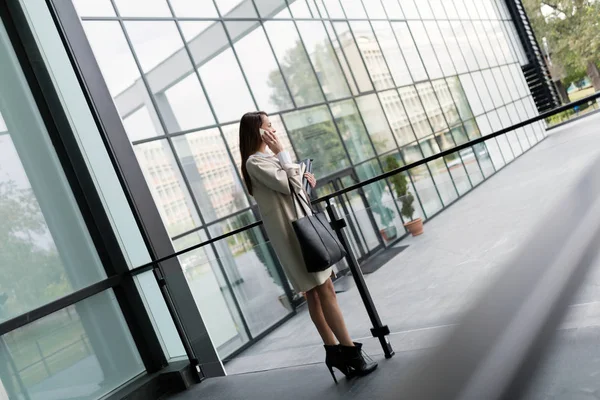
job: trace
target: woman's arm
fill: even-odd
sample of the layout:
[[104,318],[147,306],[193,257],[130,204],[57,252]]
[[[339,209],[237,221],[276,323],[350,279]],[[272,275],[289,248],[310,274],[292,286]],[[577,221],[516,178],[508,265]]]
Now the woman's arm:
[[248,160],[247,165],[248,172],[252,178],[264,185],[272,190],[291,196],[290,187],[290,183],[294,190],[298,193],[302,191],[302,179],[304,172],[304,167],[298,164],[292,163],[285,159],[285,156],[280,158],[284,158],[285,163],[281,163],[281,166],[266,159],[259,157],[252,157]]

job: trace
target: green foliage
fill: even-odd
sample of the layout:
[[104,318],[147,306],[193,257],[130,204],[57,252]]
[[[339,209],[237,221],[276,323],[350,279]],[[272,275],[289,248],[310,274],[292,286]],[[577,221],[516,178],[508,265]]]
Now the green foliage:
[[0,182],[0,270],[2,274],[0,281],[0,294],[5,294],[6,300],[0,307],[0,320],[8,315],[21,312],[49,302],[72,291],[71,286],[67,279],[64,267],[54,245],[42,247],[39,242],[48,241],[40,239],[49,235],[46,223],[31,189],[19,189],[13,181]]
[[[406,176],[402,173],[398,173],[390,178],[397,196],[400,200],[402,204],[401,213],[409,222],[413,220],[415,210],[413,205],[414,201],[414,197],[408,189],[408,184]],[[399,168],[400,166],[397,160],[394,156],[388,156],[385,161],[386,171],[390,171]]]
[[[582,76],[590,73],[589,67],[600,63],[600,37],[599,33],[600,25],[600,2],[595,0],[524,0],[523,2],[533,28],[540,45],[543,37],[547,37],[553,63],[561,66],[564,71],[563,77],[565,86],[575,81],[580,80]],[[546,11],[551,10],[550,15],[542,15],[542,5]]]

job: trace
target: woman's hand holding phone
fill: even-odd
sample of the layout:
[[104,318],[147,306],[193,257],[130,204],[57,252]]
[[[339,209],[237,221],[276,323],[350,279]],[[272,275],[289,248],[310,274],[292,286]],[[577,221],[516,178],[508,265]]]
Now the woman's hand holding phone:
[[279,154],[282,150],[283,152],[283,147],[278,138],[275,134],[261,128],[260,130],[261,136],[263,140],[274,154]]

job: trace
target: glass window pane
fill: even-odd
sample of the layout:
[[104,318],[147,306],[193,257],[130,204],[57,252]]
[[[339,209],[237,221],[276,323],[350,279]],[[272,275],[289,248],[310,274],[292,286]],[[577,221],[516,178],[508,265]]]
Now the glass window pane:
[[383,5],[387,14],[387,18],[392,19],[404,19],[404,15],[401,8],[399,3],[398,0],[382,0]]
[[[216,246],[220,261],[228,275],[230,281],[244,317],[252,334],[257,336],[289,314],[293,310],[285,293],[282,279],[286,279],[278,271],[276,254],[270,243],[263,235],[259,227],[256,227],[219,242]],[[249,211],[226,220],[218,225],[228,224],[226,231],[231,231],[247,225],[255,221],[253,214]],[[218,226],[211,226],[211,234],[215,236],[224,233]]]
[[391,75],[389,71],[382,51],[379,46],[369,23],[365,22],[354,21],[350,23],[355,38],[363,58],[376,90],[381,90],[393,87],[395,86]]
[[499,21],[493,21],[491,24],[492,28],[495,33],[501,50],[503,55],[503,59],[504,59],[503,63],[511,63],[517,61],[511,49],[511,45],[509,40],[504,29],[503,23]]
[[135,153],[158,210],[170,236],[175,236],[199,226],[200,221],[190,196],[170,147],[166,140],[159,140],[145,143],[134,146]]
[[478,39],[478,37],[474,27],[473,22],[469,21],[463,21],[463,27],[469,42],[473,51],[474,56],[476,59],[481,69],[486,68],[490,66],[484,50],[481,43]]
[[214,124],[215,121],[201,87],[196,73],[192,73],[181,80],[174,85],[168,88],[162,93],[155,94],[157,103],[165,124],[170,132],[174,132],[191,129]]
[[423,64],[421,57],[413,40],[409,29],[407,23],[403,22],[393,22],[392,27],[397,40],[400,45],[402,52],[407,63],[413,79],[415,81],[425,80],[428,79],[427,73]]
[[344,144],[350,156],[353,163],[357,164],[375,156],[373,148],[360,115],[353,100],[349,100],[331,104],[331,109],[336,123],[340,132]]
[[[423,165],[412,169],[410,171],[416,193],[423,207],[423,209],[428,218],[432,217],[444,207],[431,177],[431,174],[427,166]],[[406,163],[414,162],[405,156],[408,154],[408,149],[403,149],[402,154],[404,155]],[[416,143],[413,147],[417,146]]]
[[417,20],[421,19],[420,15],[414,0],[403,0],[400,4],[403,10],[403,12],[407,20]]
[[0,75],[3,79],[0,89],[0,288],[0,319],[5,320],[27,312],[106,278],[106,274],[59,160],[28,87],[24,86],[26,81],[2,25],[0,23]]
[[[460,84],[463,90],[459,91],[456,79],[448,80],[449,83],[454,95],[462,97],[457,103],[460,111],[462,110],[461,117],[465,120],[463,113],[467,111],[467,107],[461,107],[461,104],[469,105],[474,115],[477,116],[481,114],[485,111],[477,89],[470,74],[460,75]],[[459,94],[463,92],[464,97]],[[468,120],[471,116],[469,114]]]
[[[139,60],[162,117],[162,122],[170,133],[182,130],[195,128],[205,125],[214,124],[214,119],[186,51],[182,48],[183,42],[174,23],[166,21],[156,22],[127,21],[126,27]],[[138,88],[130,87],[116,98],[117,105],[123,114],[134,110],[148,102]]]
[[439,132],[448,128],[444,114],[438,101],[436,92],[430,82],[425,82],[416,85],[416,89],[418,93],[424,108],[434,132]]
[[476,19],[480,19],[475,3],[477,1],[477,2],[481,0],[462,0],[461,0],[465,5],[466,8],[468,12],[469,17],[474,20]]
[[461,156],[466,169],[473,186],[475,186],[482,182],[486,178],[494,174],[495,169],[491,160],[489,152],[485,144],[481,143],[461,151]]
[[[293,104],[286,86],[276,61],[269,49],[269,45],[264,31],[253,22],[226,22],[227,29],[231,32],[243,25],[247,27],[244,30],[251,32],[235,43],[234,47],[258,105],[259,109],[269,112],[293,108]],[[256,57],[257,54],[262,54],[262,57]]]
[[[500,169],[506,164],[503,157],[496,138],[493,138],[485,142],[485,145],[488,151],[494,167],[496,171]],[[484,115],[477,118],[477,123],[480,128],[482,135],[487,135],[493,133],[492,128],[486,115]]]
[[350,165],[335,126],[326,105],[314,108],[283,114],[283,119],[285,123],[288,133],[295,144],[299,159],[310,157],[314,160],[313,167],[315,175],[320,179],[322,179],[329,174],[349,167]]
[[435,19],[440,20],[446,19],[448,18],[444,9],[443,3],[449,1],[447,0],[446,1],[440,0],[429,0],[429,4],[431,9],[432,9],[434,16]]
[[390,70],[396,87],[407,85],[412,83],[412,79],[391,27],[390,23],[386,21],[373,21],[372,25]]
[[460,81],[457,77],[447,78],[446,80],[455,104],[457,108],[462,120],[465,121],[473,117],[473,114],[469,102]]
[[[496,138],[501,151],[503,157],[506,163],[508,163],[514,159],[515,157],[509,143],[506,135],[501,135]],[[488,116],[493,132],[497,132],[503,128],[503,126],[498,115],[498,111],[493,111],[495,112],[488,113]]]
[[84,0],[73,0],[73,3],[79,16],[82,17],[98,17],[115,16],[115,11],[110,1],[111,0],[98,0],[94,1]]
[[409,26],[418,49],[428,73],[430,79],[436,79],[442,77],[443,73],[435,53],[427,35],[425,28],[422,22],[413,22],[409,22]]
[[54,313],[23,327],[6,334],[0,338],[0,388],[3,386],[10,399],[65,399],[69,398],[90,399],[100,398],[143,372],[144,367],[112,290],[108,290]]
[[483,27],[491,44],[494,55],[498,65],[506,64],[508,61],[505,56],[498,36],[501,31],[498,26],[498,31],[495,30],[494,22],[490,21],[486,21],[483,25]]
[[[435,183],[435,186],[441,198],[444,205],[448,205],[459,197],[453,181],[449,173],[445,159],[438,159],[427,164],[428,167],[431,172],[431,175]],[[419,140],[419,145],[423,153],[423,157],[427,157],[439,153],[440,149],[436,140],[433,136]]]
[[426,19],[432,19],[434,18],[434,14],[427,0],[416,0],[415,2],[417,6],[421,19],[425,20]]
[[243,187],[229,158],[228,152],[218,129],[214,128],[175,137],[173,141],[178,158],[201,211],[205,223],[210,223],[216,219],[224,217],[249,206]]
[[[228,42],[224,27],[219,23],[211,23],[207,26],[204,22],[180,22],[182,29],[192,31],[200,31],[201,33],[186,38],[196,66],[199,66],[198,71],[206,90],[219,122],[225,122],[237,120],[246,112],[256,108],[234,54]],[[181,58],[173,67],[173,71],[178,66],[186,65]],[[227,79],[221,78],[227,75]]]
[[317,103],[324,101],[322,93],[309,60],[305,49],[301,42],[293,22],[289,21],[270,21],[264,24],[283,72],[297,105],[300,106]]
[[261,17],[266,18],[278,18],[291,17],[285,0],[254,0],[259,13]]
[[347,19],[365,19],[368,18],[362,5],[362,0],[340,0],[345,12]]
[[[125,27],[130,38],[135,52],[144,74],[154,70],[159,64],[163,65],[169,61],[173,62],[173,56],[179,53],[183,53],[183,42],[181,37],[174,22],[168,21],[151,22],[145,21],[125,21]],[[157,70],[164,70],[164,67]]]
[[367,14],[370,19],[386,19],[386,13],[380,1],[363,1],[364,7],[366,8]]
[[332,100],[350,96],[351,94],[342,71],[327,35],[327,33],[323,25],[320,21],[298,21],[297,25],[309,55],[318,77],[319,81],[327,99]]
[[[513,154],[517,157],[521,155],[523,151],[515,131],[511,131],[505,135],[509,143],[512,150]],[[503,126],[503,128],[507,128],[514,124],[507,107],[507,106],[497,109],[498,116]]]
[[478,36],[480,42],[483,48],[484,53],[490,66],[499,65],[499,62],[497,61],[495,53],[493,49],[494,45],[492,44],[487,36],[486,30],[483,25],[483,22],[479,21],[475,21],[473,24]]
[[[224,264],[214,253],[214,247],[224,254],[231,254],[228,248],[224,242],[216,242],[214,246],[208,245],[192,251],[178,257],[196,304],[213,342],[221,358],[226,357],[247,342],[248,338],[244,329],[241,315],[236,307],[232,292],[225,279],[224,272],[227,273],[227,277],[234,282],[241,281],[241,277],[236,266],[231,263]],[[208,240],[206,233],[202,230],[183,237],[174,241],[174,246],[177,252]],[[228,261],[233,257],[227,257]]]
[[487,16],[487,11],[484,5],[485,0],[479,0],[477,1],[473,1],[474,4],[479,16],[479,19],[484,20],[489,18],[488,14]]
[[448,19],[459,19],[460,17],[455,7],[454,2],[455,1],[451,0],[449,1],[443,1],[441,2],[444,8],[447,15]]
[[[456,9],[460,19],[468,19],[470,18],[469,13],[466,7],[464,0],[453,0]],[[500,0],[503,1],[505,0]]]
[[172,7],[174,13],[176,17],[191,18],[217,18],[218,16],[217,11],[212,0],[168,0]]
[[511,72],[508,66],[504,66],[500,67],[505,82],[508,86],[508,89],[511,96],[511,100],[514,101],[518,100],[520,98],[519,91],[512,76]]
[[489,111],[494,109],[494,104],[492,100],[491,96],[487,88],[487,85],[481,71],[478,71],[471,74],[475,86],[479,94],[480,99],[483,104],[485,111]]
[[441,35],[443,38],[447,47],[448,52],[451,58],[457,73],[464,73],[468,71],[468,67],[464,58],[456,36],[449,21],[438,21],[438,25],[440,30]]
[[483,75],[483,79],[484,79],[491,96],[495,108],[501,107],[504,104],[503,99],[498,88],[498,86],[495,81],[494,76],[491,70],[488,69],[481,71]]
[[343,10],[339,0],[322,0],[323,4],[324,3],[328,13],[330,19],[331,18],[345,18],[344,10]]
[[529,88],[524,76],[523,72],[520,67],[516,64],[510,64],[509,68],[517,86],[518,87],[519,97],[522,98],[526,97],[530,95]]
[[296,18],[319,18],[319,15],[317,14],[313,16],[305,0],[295,0],[294,2],[290,2],[289,7],[293,17]]
[[373,90],[373,86],[369,75],[364,64],[363,59],[350,30],[348,23],[344,22],[333,23],[339,42],[334,44],[339,55],[343,52],[345,55],[359,89],[362,92]]
[[126,17],[173,17],[170,11],[166,0],[115,0],[115,4],[121,16]]
[[457,42],[461,50],[468,68],[471,72],[480,68],[468,38],[461,21],[451,21],[451,26],[456,36]]
[[432,82],[432,84],[445,117],[448,124],[451,127],[461,122],[460,116],[458,110],[456,106],[448,85],[445,80],[438,80]]
[[508,104],[513,100],[500,68],[493,68],[492,73],[495,79],[494,81],[497,86],[499,90],[503,100],[503,104]]
[[379,93],[380,100],[397,142],[400,147],[416,140],[415,134],[409,120],[397,90],[391,90],[385,92]]
[[[204,83],[210,99],[220,122],[232,121],[237,120],[246,112],[255,109],[255,107],[244,80],[236,60],[232,51],[228,49],[199,68],[199,73]],[[221,76],[227,76],[228,80],[222,80]]]
[[451,58],[436,21],[425,21],[424,24],[428,35],[442,70],[445,76],[455,75],[456,71],[453,64],[452,58]]
[[407,113],[412,125],[417,138],[422,138],[431,135],[433,132],[432,128],[417,91],[415,87],[409,86],[410,87],[405,87],[398,90]]
[[364,66],[361,61],[359,66],[354,65],[354,71],[351,70],[347,60],[348,55],[352,52],[345,52],[341,47],[332,24],[328,21],[323,21],[328,37],[340,63],[348,84],[350,85],[350,89],[353,95],[358,95],[358,88],[355,80],[360,79],[361,87],[365,90],[373,90],[368,75]]
[[180,359],[186,356],[185,350],[172,318],[153,271],[149,270],[133,277],[135,283],[139,291],[154,328],[157,333],[163,349],[166,351],[167,359]]
[[154,120],[146,106],[143,106],[130,114],[124,117],[123,122],[124,127],[131,142],[133,142],[151,137],[158,136],[157,128],[159,131],[161,128],[158,121]]
[[222,17],[225,18],[256,18],[257,16],[254,6],[253,2],[245,0],[216,0],[216,3]]
[[140,77],[140,73],[136,65],[131,52],[119,23],[115,21],[83,21],[82,23],[87,37],[111,94],[115,97],[126,89],[132,86],[138,82]]
[[387,120],[376,95],[372,94],[373,95],[361,96],[356,99],[358,107],[374,146],[378,154],[382,154],[396,148],[395,140],[389,127]]

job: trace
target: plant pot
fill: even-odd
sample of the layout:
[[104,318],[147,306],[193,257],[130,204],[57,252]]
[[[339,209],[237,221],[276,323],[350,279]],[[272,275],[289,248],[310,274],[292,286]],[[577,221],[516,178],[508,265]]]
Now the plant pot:
[[421,218],[417,219],[407,223],[404,225],[412,235],[413,236],[418,236],[422,234],[423,234],[423,222]]
[[384,240],[387,242],[394,240],[397,236],[397,230],[395,226],[391,226],[380,230],[380,233]]

